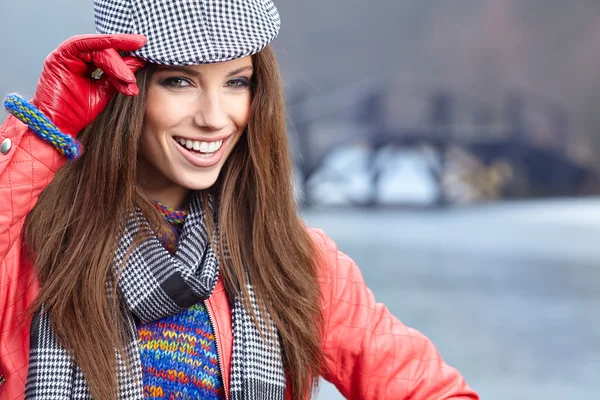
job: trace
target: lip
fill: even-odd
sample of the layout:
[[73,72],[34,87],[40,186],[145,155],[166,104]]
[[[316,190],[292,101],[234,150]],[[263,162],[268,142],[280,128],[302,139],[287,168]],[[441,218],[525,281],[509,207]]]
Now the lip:
[[[219,163],[223,157],[228,146],[229,140],[235,135],[230,135],[221,139],[213,140],[210,141],[224,140],[219,150],[216,151],[212,156],[208,157],[202,156],[189,151],[178,143],[174,137],[170,137],[178,150],[187,161],[192,165],[199,168],[207,168],[212,167]],[[183,136],[177,136],[183,138]]]
[[218,142],[216,141],[222,140],[224,141],[233,135],[226,135],[222,137],[212,137],[209,139],[198,138],[190,137],[176,135],[172,138],[178,137],[176,138],[182,138],[187,140],[198,141],[202,141],[210,143],[213,142]]

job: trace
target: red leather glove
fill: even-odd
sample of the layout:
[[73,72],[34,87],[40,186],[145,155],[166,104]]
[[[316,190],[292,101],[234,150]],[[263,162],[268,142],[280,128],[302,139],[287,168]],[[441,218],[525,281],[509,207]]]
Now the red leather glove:
[[[139,91],[133,73],[144,65],[144,61],[134,57],[121,57],[119,51],[132,51],[140,48],[147,42],[143,35],[105,35],[95,34],[75,36],[65,41],[46,58],[44,65],[32,103],[43,113],[64,133],[74,136],[94,120],[105,107],[113,95],[118,91],[131,96],[137,95]],[[99,80],[92,80],[91,73],[99,67],[104,73]]]

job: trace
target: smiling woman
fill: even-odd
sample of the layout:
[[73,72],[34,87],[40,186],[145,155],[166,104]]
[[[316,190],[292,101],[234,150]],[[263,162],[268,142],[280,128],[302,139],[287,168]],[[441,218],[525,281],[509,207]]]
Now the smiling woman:
[[321,230],[307,229],[296,212],[281,82],[271,42],[279,32],[279,15],[270,0],[95,0],[97,34],[73,37],[62,44],[47,57],[33,102],[11,94],[4,103],[12,114],[0,128],[1,157],[0,166],[0,372],[0,397],[14,399],[204,399],[261,400],[308,399],[321,375],[351,399],[478,399],[457,371],[445,363],[427,337],[405,326],[372,297],[357,266]]

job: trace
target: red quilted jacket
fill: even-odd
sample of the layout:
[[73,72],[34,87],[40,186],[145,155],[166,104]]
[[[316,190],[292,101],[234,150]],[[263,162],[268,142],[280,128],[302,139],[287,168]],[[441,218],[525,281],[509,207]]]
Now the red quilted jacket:
[[[316,245],[325,255],[320,266],[320,277],[325,325],[323,344],[325,359],[325,379],[331,382],[349,399],[433,399],[478,399],[477,394],[467,386],[459,373],[443,361],[431,342],[419,332],[405,326],[390,314],[386,307],[376,303],[373,295],[366,285],[358,268],[350,258],[337,250],[336,244],[321,231],[311,229],[310,233]],[[39,292],[31,263],[22,253],[21,232],[25,217],[35,204],[39,195],[65,161],[53,148],[30,132],[27,127],[11,116],[0,129],[0,144],[10,141],[11,149],[5,154],[0,154],[0,383],[0,398],[4,400],[22,399],[27,374],[29,351],[29,321],[23,313]],[[231,311],[223,284],[220,280],[208,303],[209,312],[213,315],[225,387],[229,386],[232,351]]]

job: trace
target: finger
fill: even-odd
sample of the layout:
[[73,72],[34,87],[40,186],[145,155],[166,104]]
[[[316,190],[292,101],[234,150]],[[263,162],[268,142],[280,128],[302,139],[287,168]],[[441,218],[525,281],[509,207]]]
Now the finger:
[[[131,70],[134,73],[141,68],[145,66],[146,61],[136,57],[124,57],[124,61],[128,66]],[[120,91],[125,94],[131,93],[135,96],[139,93],[139,89],[136,83],[130,83],[127,88],[124,88],[124,90],[118,89]]]
[[[90,53],[85,53],[80,56],[80,60],[87,64],[94,63],[97,67],[99,63],[100,64],[105,64],[111,60],[105,60],[100,53],[102,52],[92,52]],[[137,57],[129,56],[122,57],[119,55],[130,70],[134,73],[145,65],[146,61],[142,59]],[[123,80],[129,81],[126,72],[121,76],[117,70],[116,76]],[[108,49],[104,52],[108,51],[112,55],[104,55],[104,57],[114,57],[115,49]],[[102,74],[105,71],[103,71],[98,67]]]
[[137,57],[129,56],[125,57],[123,57],[124,62],[127,64],[131,71],[135,73],[138,69],[142,68],[146,63],[146,61]]
[[109,40],[113,45],[116,50],[126,52],[137,50],[144,46],[147,42],[147,38],[143,35],[131,34],[116,34],[110,36]]
[[125,95],[130,96],[135,96],[139,93],[139,89],[135,83],[127,84],[117,80],[115,80],[108,78],[110,83],[117,90]]
[[119,81],[126,84],[135,83],[136,79],[134,73],[130,67],[116,50],[112,48],[100,51],[89,53],[90,57],[90,62],[103,71],[107,75],[109,79]]
[[118,91],[128,96],[134,96],[138,94],[139,90],[136,83],[127,83],[119,80],[113,77],[107,75],[100,79],[97,84],[98,88],[102,88],[109,93],[114,93],[114,91]]
[[146,37],[142,35],[128,34],[117,34],[113,35],[99,34],[93,35],[79,35],[71,38],[61,45],[65,50],[65,51],[74,55],[96,51],[100,51],[112,48],[116,49],[118,51],[133,51],[142,47],[146,42]]
[[145,65],[145,61],[141,59],[132,56],[122,58],[116,50],[112,49],[108,49],[98,52],[86,53],[85,57],[83,57],[84,61],[92,63],[101,71],[102,75],[106,76],[104,82],[108,81],[109,84],[124,94],[133,96],[139,93],[134,72]]
[[[110,82],[117,90],[126,95],[136,96],[139,92],[139,88],[137,86],[134,74],[134,81],[124,80],[120,77],[113,74],[107,73],[107,78]],[[129,56],[122,58],[122,61],[133,74],[139,69],[143,67],[147,63],[142,59],[135,57]],[[107,57],[114,57],[114,53],[109,49],[104,52],[112,53]]]

